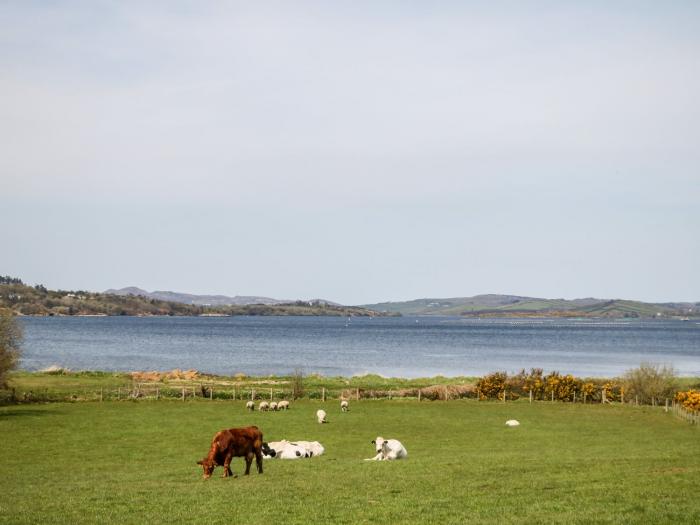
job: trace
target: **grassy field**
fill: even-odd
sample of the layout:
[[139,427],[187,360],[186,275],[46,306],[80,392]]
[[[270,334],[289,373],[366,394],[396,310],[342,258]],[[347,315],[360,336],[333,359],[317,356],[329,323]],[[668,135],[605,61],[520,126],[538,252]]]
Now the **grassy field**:
[[[3,482],[0,497],[0,523],[250,523],[254,524],[305,523],[696,523],[700,522],[700,431],[659,408],[519,402],[505,404],[470,400],[419,403],[409,400],[353,402],[349,413],[341,414],[336,402],[305,401],[294,403],[288,413],[247,413],[241,401],[63,403],[0,407],[0,471]],[[203,481],[196,461],[205,455],[212,436],[220,428],[258,424],[267,440],[288,439],[319,440],[326,448],[326,455],[300,461],[266,460],[264,474],[222,480],[220,467],[211,480]],[[396,462],[362,462],[374,454],[370,440],[379,435],[401,439],[410,454],[407,460]],[[322,406],[329,412],[329,425],[316,424],[313,413]],[[512,417],[521,421],[521,427],[506,428],[504,422]],[[243,460],[237,457],[232,466],[235,473],[242,474]]]

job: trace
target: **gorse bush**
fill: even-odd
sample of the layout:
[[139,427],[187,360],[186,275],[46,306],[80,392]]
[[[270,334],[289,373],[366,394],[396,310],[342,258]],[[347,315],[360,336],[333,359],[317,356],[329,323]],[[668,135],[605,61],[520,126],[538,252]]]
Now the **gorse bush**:
[[680,403],[685,409],[696,411],[700,411],[700,391],[696,391],[692,389],[676,393],[674,398],[676,402]]

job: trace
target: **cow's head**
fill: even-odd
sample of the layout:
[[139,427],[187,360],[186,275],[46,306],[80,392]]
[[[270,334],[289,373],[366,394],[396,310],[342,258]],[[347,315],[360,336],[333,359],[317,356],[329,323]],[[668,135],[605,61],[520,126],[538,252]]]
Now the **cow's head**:
[[267,442],[263,442],[261,449],[264,455],[272,457],[276,457],[277,453],[274,449],[270,448]]
[[382,452],[383,447],[386,442],[385,438],[379,437],[375,438],[377,439],[371,441],[372,444],[375,444],[376,453],[378,454]]
[[202,466],[203,470],[203,479],[207,479],[211,477],[215,467],[215,465],[213,461],[207,458],[197,461],[197,464]]

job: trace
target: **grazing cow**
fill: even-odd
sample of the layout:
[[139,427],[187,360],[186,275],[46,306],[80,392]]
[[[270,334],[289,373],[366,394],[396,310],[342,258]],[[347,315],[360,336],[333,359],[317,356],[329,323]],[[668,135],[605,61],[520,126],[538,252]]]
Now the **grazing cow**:
[[407,457],[407,451],[400,441],[393,439],[386,440],[382,437],[378,437],[370,442],[375,445],[377,453],[375,457],[365,459],[371,461],[393,460],[402,459]]
[[289,407],[289,401],[285,400],[283,400],[279,402],[277,406],[278,410],[287,410]]
[[254,411],[255,405],[253,401],[248,401],[246,404],[246,408],[250,411]]
[[255,456],[258,473],[263,474],[262,451],[263,436],[259,428],[255,426],[240,428],[233,428],[217,432],[213,438],[208,455],[196,463],[202,466],[204,474],[204,479],[210,478],[216,466],[224,466],[223,478],[234,475],[230,468],[230,464],[233,457],[244,457],[246,464],[245,475],[249,475],[252,462]]
[[269,403],[266,401],[261,401],[259,404],[259,411],[268,411],[269,409]]
[[340,404],[342,412],[347,412],[349,409],[349,404],[347,400],[342,400]]
[[323,409],[319,409],[316,413],[317,420],[319,424],[326,423],[327,423],[326,417],[326,413]]

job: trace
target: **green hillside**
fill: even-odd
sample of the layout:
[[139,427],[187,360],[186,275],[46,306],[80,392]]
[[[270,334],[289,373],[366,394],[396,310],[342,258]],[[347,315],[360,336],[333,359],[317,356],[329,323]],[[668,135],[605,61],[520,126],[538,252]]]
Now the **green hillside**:
[[462,298],[426,298],[403,302],[392,302],[363,305],[367,308],[383,312],[399,313],[403,315],[456,315],[476,317],[529,317],[540,316],[561,317],[654,318],[699,317],[700,303],[668,303],[658,304],[627,300],[606,300],[590,298],[570,300],[562,299],[548,299],[506,295],[495,295],[491,294]]

